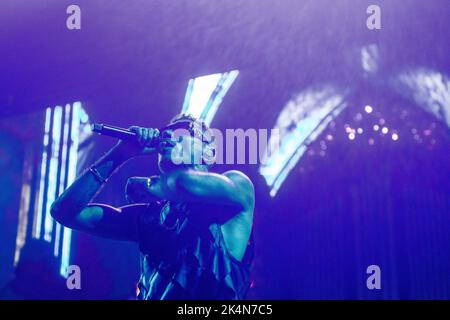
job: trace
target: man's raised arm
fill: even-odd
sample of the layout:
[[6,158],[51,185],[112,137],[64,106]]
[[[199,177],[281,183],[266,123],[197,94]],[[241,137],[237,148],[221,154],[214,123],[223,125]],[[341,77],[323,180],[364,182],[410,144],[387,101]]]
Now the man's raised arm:
[[102,188],[110,176],[125,162],[132,157],[152,153],[156,150],[149,148],[144,148],[126,143],[120,142],[80,176],[56,199],[51,208],[51,214],[55,220],[67,227],[78,230],[105,237],[121,240],[128,240],[132,241],[136,240],[136,222],[139,206],[127,206],[120,208],[116,208],[102,204],[92,204],[91,202],[95,196]]

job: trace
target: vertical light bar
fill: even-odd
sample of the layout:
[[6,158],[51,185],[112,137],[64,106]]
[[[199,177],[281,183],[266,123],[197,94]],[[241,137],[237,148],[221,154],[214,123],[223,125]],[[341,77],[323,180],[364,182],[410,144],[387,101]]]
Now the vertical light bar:
[[30,205],[31,188],[32,172],[32,165],[33,161],[32,157],[33,153],[30,145],[28,145],[25,150],[23,170],[22,185],[20,205],[19,214],[19,220],[16,239],[16,246],[14,258],[14,267],[19,262],[21,250],[25,244],[26,240],[27,227],[28,223],[28,212]]
[[[72,118],[70,134],[69,161],[68,168],[67,167],[68,173],[67,184],[71,184],[75,180],[77,167],[79,138],[80,117],[82,113],[81,106],[81,102],[75,102],[72,107]],[[69,265],[70,256],[71,236],[71,229],[63,227],[63,238],[61,259],[60,274],[63,276],[67,276],[67,269]]]
[[194,80],[193,89],[191,95],[188,109],[188,113],[199,119],[204,110],[213,93],[216,88],[218,83],[222,77],[221,73],[198,77]]
[[35,214],[33,224],[33,230],[32,234],[33,238],[40,239],[42,221],[43,211],[43,203],[45,183],[45,178],[47,167],[47,150],[49,142],[49,136],[51,116],[52,109],[49,106],[46,110],[45,125],[43,143],[42,161],[41,164],[39,188],[38,193],[38,199],[37,204],[35,208]]
[[51,154],[48,179],[47,196],[45,207],[45,225],[44,240],[50,242],[52,238],[53,227],[54,221],[50,213],[50,208],[55,199],[57,188],[57,177],[59,165],[59,154],[61,134],[62,110],[60,106],[54,108],[53,122],[52,135],[52,141]]
[[[64,191],[65,187],[66,166],[68,149],[69,130],[70,114],[70,104],[66,104],[65,109],[64,115],[63,138],[61,157],[60,176],[58,192],[57,191],[58,196]],[[60,241],[61,229],[61,225],[55,221],[56,225],[55,236],[54,253],[55,257],[59,255]]]

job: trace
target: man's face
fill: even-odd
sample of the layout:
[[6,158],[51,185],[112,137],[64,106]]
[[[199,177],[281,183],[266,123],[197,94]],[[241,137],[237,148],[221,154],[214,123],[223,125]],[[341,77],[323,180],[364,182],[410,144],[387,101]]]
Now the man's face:
[[202,164],[203,153],[205,144],[201,139],[196,136],[193,136],[189,130],[182,128],[168,128],[162,132],[162,140],[159,152],[158,165],[161,172],[167,172],[174,169],[187,168],[195,169],[197,165]]

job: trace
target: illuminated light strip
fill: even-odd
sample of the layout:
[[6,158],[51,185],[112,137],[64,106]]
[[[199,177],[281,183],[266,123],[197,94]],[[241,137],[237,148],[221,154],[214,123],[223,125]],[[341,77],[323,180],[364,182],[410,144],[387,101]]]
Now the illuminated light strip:
[[[80,102],[75,102],[72,107],[72,118],[70,139],[68,172],[67,185],[71,184],[75,180],[77,171],[79,137],[80,115],[82,115],[81,104]],[[60,274],[63,276],[67,276],[67,269],[69,265],[70,256],[71,238],[72,230],[63,226],[63,238],[61,259]]]
[[30,183],[32,178],[32,162],[30,159],[32,155],[30,148],[27,148],[25,152],[23,171],[22,185],[20,205],[19,214],[19,222],[17,231],[16,242],[16,246],[14,258],[14,267],[19,262],[21,250],[25,244],[26,240],[27,227],[28,221],[28,212],[30,204],[31,187]]
[[[60,178],[60,182],[58,192],[58,196],[64,191],[65,187],[66,166],[67,158],[68,146],[69,132],[69,128],[71,105],[67,103],[65,107],[64,118],[63,137],[63,141],[61,155]],[[56,225],[55,238],[54,251],[54,255],[57,256],[59,255],[60,240],[61,230],[61,225],[55,221]]]
[[59,165],[59,153],[61,134],[62,110],[60,106],[54,108],[53,120],[52,137],[51,155],[50,162],[48,179],[47,196],[45,208],[45,225],[44,240],[50,242],[52,238],[53,227],[54,221],[50,213],[51,206],[54,201],[56,196],[57,186],[57,177]]
[[209,127],[224,97],[235,80],[240,72],[237,70],[233,70],[233,71],[227,72],[223,74],[222,79],[223,81],[217,89],[217,94],[214,98],[210,100],[211,102],[210,106],[206,110],[206,115],[203,116],[205,122]]
[[395,90],[401,95],[408,99],[412,99],[417,105],[437,118],[445,123],[450,128],[450,79],[447,75],[431,69],[423,68],[417,68],[410,70],[406,70],[401,73],[390,81]]
[[46,110],[45,124],[45,128],[43,142],[43,147],[41,167],[40,174],[40,181],[39,185],[37,206],[35,208],[35,215],[33,223],[33,230],[32,234],[33,238],[40,239],[43,210],[43,203],[45,183],[45,178],[47,167],[47,148],[49,141],[49,134],[50,128],[51,114],[52,110],[48,107]]
[[282,184],[287,177],[289,173],[295,166],[303,155],[307,149],[308,145],[316,139],[318,135],[320,135],[326,127],[346,106],[345,104],[342,104],[333,111],[333,116],[327,116],[308,137],[309,142],[304,144],[298,148],[287,164],[282,170],[279,175],[275,178],[270,194],[273,198],[275,196]]
[[[332,119],[336,117],[347,105],[343,101],[343,97],[339,95],[333,94],[328,89],[321,92],[307,92],[296,101],[290,102],[280,115],[278,122],[285,122],[294,119],[290,118],[297,112],[302,117],[296,121],[295,129],[279,128],[289,132],[285,133],[278,151],[264,161],[260,168],[260,174],[265,178],[267,185],[271,188],[270,194],[273,198],[278,191],[281,185],[306,151],[309,144],[313,142],[317,137],[326,127]],[[280,123],[280,126],[287,124]],[[301,109],[299,113],[297,109]]]
[[182,113],[191,115],[198,119],[202,119],[209,126],[218,109],[225,95],[240,72],[236,70],[231,70],[233,71],[222,73],[212,74],[191,79],[189,81],[182,110]]

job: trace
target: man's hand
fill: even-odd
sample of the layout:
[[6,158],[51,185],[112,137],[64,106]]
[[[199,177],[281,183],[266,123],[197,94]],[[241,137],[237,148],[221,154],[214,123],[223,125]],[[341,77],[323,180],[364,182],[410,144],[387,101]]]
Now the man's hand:
[[151,128],[146,128],[135,126],[131,126],[129,130],[136,133],[137,137],[136,142],[119,141],[115,148],[117,152],[128,158],[153,154],[158,150],[159,142],[159,130]]

